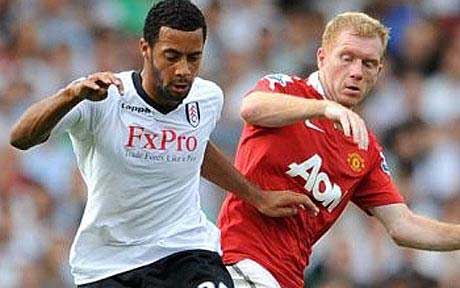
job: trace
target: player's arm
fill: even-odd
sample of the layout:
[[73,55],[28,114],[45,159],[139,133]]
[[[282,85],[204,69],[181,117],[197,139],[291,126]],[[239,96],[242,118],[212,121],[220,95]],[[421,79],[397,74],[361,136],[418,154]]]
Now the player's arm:
[[387,231],[395,242],[400,246],[418,249],[436,251],[448,251],[460,249],[460,225],[447,223],[438,221],[421,216],[414,213],[404,204],[392,204],[372,208],[371,213],[376,216],[385,227]]
[[52,130],[67,113],[79,103],[86,99],[93,101],[100,101],[106,98],[108,87],[112,84],[117,86],[121,95],[123,92],[122,81],[109,72],[102,72],[96,73],[80,81],[73,82],[53,95],[38,102],[29,107],[12,128],[10,136],[10,144],[18,149],[25,150],[44,142],[48,139]]
[[242,118],[249,124],[265,127],[280,127],[285,126],[308,119],[318,117],[324,117],[332,120],[340,124],[346,136],[352,136],[354,141],[362,148],[366,149],[368,145],[369,141],[368,133],[364,122],[358,114],[347,108],[333,101],[328,100],[308,99],[285,94],[261,91],[253,91],[244,98],[242,104],[240,112]]
[[207,146],[202,166],[201,175],[208,180],[219,186],[223,189],[228,191],[232,191],[235,195],[256,207],[263,214],[273,217],[279,217],[295,215],[298,211],[298,207],[305,207],[312,215],[316,215],[319,211],[315,204],[306,195],[289,191],[262,191],[257,187],[249,182],[232,164],[220,150],[210,141]]

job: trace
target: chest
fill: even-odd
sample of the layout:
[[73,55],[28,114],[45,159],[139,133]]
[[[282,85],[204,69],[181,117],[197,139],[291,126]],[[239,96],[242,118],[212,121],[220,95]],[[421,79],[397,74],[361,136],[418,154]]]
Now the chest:
[[320,198],[326,195],[351,194],[370,170],[373,164],[371,152],[359,149],[351,138],[347,137],[328,120],[313,120],[303,122],[271,131],[264,131],[269,134],[270,141],[265,141],[261,146],[264,151],[264,161],[267,167],[276,167],[276,174],[287,176],[288,181],[294,186],[315,194]]
[[[115,104],[104,120],[101,129],[96,134],[96,151],[102,161],[114,163],[121,169],[138,174],[143,173],[154,173],[166,177],[197,173],[201,165],[208,140],[213,126],[212,118],[198,116],[190,112],[186,104],[176,110],[164,115],[148,107],[127,102],[120,101],[117,106]],[[191,105],[198,105],[197,101]]]

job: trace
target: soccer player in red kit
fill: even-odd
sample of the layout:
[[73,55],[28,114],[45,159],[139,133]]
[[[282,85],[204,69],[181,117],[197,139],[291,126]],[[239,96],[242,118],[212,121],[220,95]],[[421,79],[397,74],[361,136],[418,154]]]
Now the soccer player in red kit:
[[264,216],[232,194],[228,195],[221,210],[218,223],[221,230],[221,242],[224,254],[224,261],[237,287],[273,287],[294,288],[303,287],[303,271],[308,262],[311,248],[332,225],[343,212],[350,201],[369,214],[377,217],[398,245],[427,250],[460,250],[460,225],[442,223],[416,215],[409,210],[391,178],[382,150],[372,132],[368,131],[362,118],[352,110],[373,88],[382,69],[382,60],[388,41],[388,29],[376,20],[363,13],[348,12],[336,16],[326,26],[322,41],[322,47],[317,51],[318,70],[306,79],[282,74],[269,75],[262,78],[242,102],[241,115],[245,122],[236,157],[236,166],[249,180],[256,183],[264,190],[277,190],[288,189],[309,195],[319,209],[317,215],[304,211],[292,217],[275,219]]

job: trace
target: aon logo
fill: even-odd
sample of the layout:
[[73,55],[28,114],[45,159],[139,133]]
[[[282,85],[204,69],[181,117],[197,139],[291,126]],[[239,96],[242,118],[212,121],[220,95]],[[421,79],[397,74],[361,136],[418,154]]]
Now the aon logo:
[[289,165],[290,170],[285,173],[292,177],[301,176],[306,182],[304,188],[308,191],[312,193],[313,197],[318,201],[330,212],[340,203],[342,196],[342,192],[340,186],[330,181],[328,174],[320,171],[322,163],[322,158],[317,154],[300,164],[294,163]]

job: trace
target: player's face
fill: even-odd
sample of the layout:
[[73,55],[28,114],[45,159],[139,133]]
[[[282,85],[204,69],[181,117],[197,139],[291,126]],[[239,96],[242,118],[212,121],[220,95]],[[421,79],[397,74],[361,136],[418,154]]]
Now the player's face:
[[148,46],[143,48],[143,52],[145,63],[144,68],[146,73],[151,74],[147,78],[152,79],[157,100],[168,106],[174,106],[180,103],[188,95],[194,79],[198,74],[201,62],[203,47],[203,33],[201,28],[191,32],[178,30],[168,27],[161,27],[158,40],[152,47]]
[[318,50],[317,57],[321,80],[324,87],[329,98],[347,107],[353,107],[363,100],[364,98],[375,85],[379,74],[382,68],[383,45],[379,37],[370,38],[360,37],[354,34],[352,30],[344,30],[338,36],[335,43],[329,47],[322,47]]

